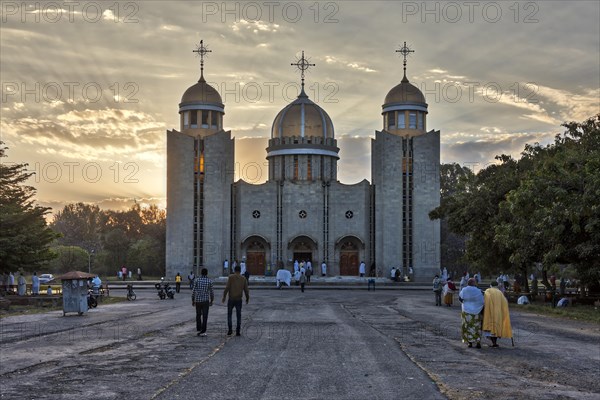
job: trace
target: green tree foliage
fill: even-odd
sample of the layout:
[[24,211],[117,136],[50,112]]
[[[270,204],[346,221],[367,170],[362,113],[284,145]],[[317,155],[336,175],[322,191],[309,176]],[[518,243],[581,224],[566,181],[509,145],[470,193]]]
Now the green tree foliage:
[[135,273],[136,267],[141,267],[146,275],[164,275],[164,256],[159,250],[161,247],[157,240],[151,237],[146,237],[137,241],[130,246],[127,256],[129,266]]
[[56,254],[56,258],[49,263],[49,269],[54,272],[58,272],[63,273],[75,270],[83,271],[87,272],[89,259],[87,251],[81,247],[75,246],[64,246],[60,245],[51,249]]
[[98,206],[80,203],[66,205],[60,212],[56,214],[52,226],[64,235],[59,244],[79,246],[87,251],[95,250],[92,259],[93,271],[105,275],[112,275],[123,265],[134,270],[140,267],[145,274],[163,275],[164,271],[166,228],[166,213],[155,205],[141,207],[137,202],[129,209],[124,211],[108,210],[101,210]]
[[[0,268],[2,272],[15,271],[19,269],[31,271],[44,265],[55,256],[49,249],[49,244],[58,237],[58,234],[48,227],[44,216],[49,213],[50,208],[38,206],[33,199],[36,192],[35,188],[24,184],[33,173],[26,171],[27,164],[19,163],[0,163]],[[5,157],[6,146],[0,141],[0,158]]]
[[486,272],[494,273],[511,271],[526,274],[533,264],[540,261],[546,269],[557,263],[575,266],[581,278],[596,285],[600,279],[600,190],[600,115],[580,123],[573,122],[564,124],[568,131],[558,137],[549,146],[527,145],[520,159],[516,160],[504,155],[497,157],[499,164],[487,167],[473,177],[465,178],[462,183],[456,183],[457,189],[441,200],[441,205],[430,213],[431,219],[446,218],[451,232],[468,236],[466,256],[473,265],[480,266]]
[[574,265],[585,282],[599,282],[600,276],[600,115],[580,123],[571,122],[563,125],[568,129],[565,133],[556,137],[554,143],[547,146],[534,145],[526,147],[522,157],[531,163],[531,169],[527,172],[518,188],[512,191],[502,205],[502,209],[510,218],[496,228],[497,240],[511,251],[511,261],[517,264],[541,261],[546,269],[556,263]]
[[[448,226],[448,222],[446,218],[442,218],[440,222],[441,240],[441,265],[451,271],[461,272],[468,269],[468,266],[465,258],[466,244],[466,236],[455,233],[450,230]],[[441,177],[440,183],[441,199],[441,204],[445,204],[457,191],[465,190],[473,179],[474,175],[472,171],[466,167],[462,167],[455,162],[450,164],[442,164],[440,169]]]
[[476,175],[467,175],[462,178],[454,192],[448,193],[441,205],[430,213],[430,218],[435,219],[446,218],[450,232],[467,237],[466,250],[465,256],[471,267],[487,273],[507,272],[511,266],[509,259],[510,254],[505,248],[495,241],[495,233],[494,228],[501,220],[503,216],[499,211],[499,205],[510,191],[519,185],[519,164],[509,156],[503,155],[496,157],[499,164],[491,165],[481,171]]
[[101,236],[102,229],[106,221],[106,216],[97,205],[92,205],[81,203],[67,205],[55,215],[51,227],[56,231],[61,232],[62,236],[58,241],[59,245],[70,246],[77,246],[88,251],[100,248]]

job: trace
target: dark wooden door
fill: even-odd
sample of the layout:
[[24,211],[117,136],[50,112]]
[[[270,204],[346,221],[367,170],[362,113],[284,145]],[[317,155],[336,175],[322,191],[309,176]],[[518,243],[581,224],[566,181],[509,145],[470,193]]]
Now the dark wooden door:
[[358,251],[346,251],[341,253],[340,258],[340,275],[344,275],[349,276],[358,275],[359,258]]
[[248,272],[252,275],[265,275],[265,252],[248,252],[246,258],[246,267]]

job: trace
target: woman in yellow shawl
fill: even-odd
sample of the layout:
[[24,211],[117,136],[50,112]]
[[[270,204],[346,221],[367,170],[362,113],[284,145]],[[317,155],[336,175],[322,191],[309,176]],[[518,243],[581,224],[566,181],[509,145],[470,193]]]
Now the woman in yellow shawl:
[[484,308],[483,329],[485,336],[490,338],[492,342],[492,347],[499,347],[497,343],[497,338],[512,338],[512,330],[509,313],[508,303],[503,293],[497,288],[498,284],[495,280],[491,282],[491,287],[484,292]]

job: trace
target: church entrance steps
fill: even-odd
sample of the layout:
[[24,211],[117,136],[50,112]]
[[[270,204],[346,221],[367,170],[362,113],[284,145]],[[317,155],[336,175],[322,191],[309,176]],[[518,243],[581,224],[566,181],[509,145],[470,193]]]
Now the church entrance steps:
[[[317,289],[333,289],[368,290],[368,279],[375,279],[375,290],[431,290],[431,284],[428,282],[393,282],[389,279],[385,278],[334,277],[315,277],[313,276],[310,283],[306,285],[306,290]],[[134,290],[143,290],[145,289],[156,290],[154,285],[160,281],[130,281],[120,282],[110,282],[109,286],[111,290],[125,289],[128,283],[133,283]],[[249,284],[251,289],[273,289],[277,290],[275,277],[269,276],[251,276]],[[228,277],[212,278],[215,288],[222,289],[225,285]],[[181,286],[181,293],[189,293],[190,289],[186,281]],[[300,286],[296,286],[292,279],[292,287],[284,287],[283,290],[290,289],[300,289]],[[173,288],[175,286],[174,282],[169,282]]]

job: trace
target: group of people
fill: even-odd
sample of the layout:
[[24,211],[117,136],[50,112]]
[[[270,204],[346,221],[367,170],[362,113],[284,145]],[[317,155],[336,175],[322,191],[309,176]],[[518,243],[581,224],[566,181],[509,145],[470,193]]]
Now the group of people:
[[[117,276],[119,280],[123,280],[124,282],[127,278],[131,279],[132,278],[133,270],[129,270],[124,264],[120,269],[117,270]],[[140,281],[142,280],[142,271],[140,267],[138,267],[136,271],[137,276],[137,280]]]
[[[225,276],[229,275],[234,274],[235,269],[238,265],[238,264],[236,259],[233,260],[230,270],[229,266],[229,262],[226,258],[223,264],[223,272]],[[245,259],[241,259],[243,260],[239,263],[239,266],[241,271],[241,275],[243,275],[247,280],[249,283],[250,274],[248,270],[247,269]]]
[[408,269],[407,274],[403,274],[402,269],[400,268],[393,267],[390,272],[390,279],[396,282],[407,282],[412,280],[413,278],[414,273],[412,267],[408,267]]
[[[229,275],[222,299],[223,304],[227,299],[227,316],[228,330],[227,335],[233,335],[232,322],[232,316],[234,307],[236,311],[236,336],[241,336],[241,313],[243,296],[247,305],[249,301],[249,293],[248,280],[241,272],[241,266],[234,266],[234,273]],[[196,308],[196,327],[198,336],[206,336],[209,307],[214,303],[214,290],[212,280],[208,278],[208,270],[203,268],[199,277],[194,277],[192,281],[192,306]]]
[[[482,335],[489,338],[492,343],[491,347],[498,347],[497,338],[512,338],[512,330],[508,307],[508,302],[502,291],[498,287],[498,281],[493,280],[489,288],[483,292],[477,287],[478,281],[476,277],[467,278],[464,286],[461,278],[461,287],[458,291],[458,299],[462,303],[461,322],[461,339],[471,347],[475,344],[476,348],[481,348],[481,341]],[[448,307],[452,306],[454,294],[457,290],[456,286],[451,278],[441,279],[439,275],[435,275],[433,282],[433,291],[435,295],[436,306],[441,306],[443,297],[443,301]]]
[[[12,291],[15,285],[15,277],[12,272],[7,273],[9,274],[3,273],[0,277],[0,287],[2,287],[6,293]],[[27,282],[22,272],[20,272],[18,277],[16,281],[17,291],[18,296],[24,296],[26,293]],[[40,282],[36,272],[34,272],[32,278],[32,293],[36,295],[39,294],[40,288]]]

